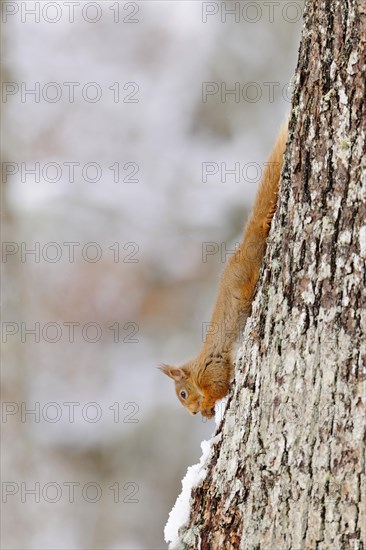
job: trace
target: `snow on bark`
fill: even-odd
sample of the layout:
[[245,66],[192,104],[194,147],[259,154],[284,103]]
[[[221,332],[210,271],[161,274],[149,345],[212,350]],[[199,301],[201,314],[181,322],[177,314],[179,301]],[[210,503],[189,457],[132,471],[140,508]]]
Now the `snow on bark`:
[[182,481],[182,491],[169,515],[169,518],[164,530],[164,535],[166,542],[171,543],[171,547],[175,548],[179,547],[179,543],[178,532],[179,528],[186,524],[189,518],[189,505],[191,490],[197,485],[203,481],[207,473],[204,466],[208,460],[212,446],[220,440],[221,436],[219,435],[208,441],[202,441],[201,446],[202,454],[199,463],[189,467],[185,476]]
[[304,26],[296,75],[288,143],[277,211],[270,232],[265,260],[251,316],[245,328],[242,347],[238,356],[235,377],[224,417],[215,435],[220,437],[200,463],[205,474],[192,488],[189,517],[180,529],[172,548],[197,549],[324,550],[365,549],[365,412],[364,389],[366,356],[365,319],[365,263],[366,175],[365,134],[366,0],[326,1],[307,0],[305,8]]
[[[169,515],[167,523],[164,530],[164,537],[166,542],[170,544],[170,548],[178,550],[181,546],[179,541],[178,532],[180,528],[186,524],[189,518],[190,500],[191,490],[205,479],[206,473],[205,465],[209,462],[212,450],[214,445],[218,444],[221,439],[221,434],[217,434],[208,441],[202,441],[201,446],[202,454],[199,463],[188,468],[187,472],[182,481],[182,492],[178,497],[174,506]],[[222,421],[227,402],[226,397],[215,404],[215,420],[217,429]]]

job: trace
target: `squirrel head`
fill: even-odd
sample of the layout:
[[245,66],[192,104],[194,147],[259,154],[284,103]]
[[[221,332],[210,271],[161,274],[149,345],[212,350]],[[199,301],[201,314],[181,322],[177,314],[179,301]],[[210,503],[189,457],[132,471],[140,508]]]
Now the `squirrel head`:
[[203,396],[196,385],[195,385],[191,375],[189,364],[179,367],[169,366],[171,365],[162,364],[158,368],[175,382],[175,390],[179,400],[187,409],[190,413],[195,415],[199,412]]

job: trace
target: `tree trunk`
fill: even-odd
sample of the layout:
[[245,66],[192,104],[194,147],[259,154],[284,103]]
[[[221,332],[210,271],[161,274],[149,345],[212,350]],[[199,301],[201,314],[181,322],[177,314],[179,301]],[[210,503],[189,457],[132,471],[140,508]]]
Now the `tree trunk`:
[[365,299],[366,217],[365,136],[366,0],[306,0],[304,25],[296,74],[289,136],[277,210],[270,232],[265,260],[251,316],[245,328],[243,345],[238,357],[235,379],[223,418],[208,456],[200,468],[200,482],[192,489],[188,522],[181,527],[172,548],[199,549],[298,550],[307,549],[356,550],[365,548],[365,408],[363,397],[365,374]]

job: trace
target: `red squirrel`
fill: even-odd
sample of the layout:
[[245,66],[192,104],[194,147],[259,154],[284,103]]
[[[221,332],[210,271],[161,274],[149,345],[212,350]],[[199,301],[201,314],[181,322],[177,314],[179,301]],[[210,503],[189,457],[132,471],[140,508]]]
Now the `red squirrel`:
[[266,246],[266,241],[276,208],[278,189],[283,162],[283,157],[287,140],[287,125],[282,127],[267,163],[257,193],[251,215],[246,226],[241,245],[227,263],[222,276],[218,294],[211,321],[211,326],[220,328],[208,335],[197,357],[178,367],[162,364],[158,368],[175,381],[175,391],[180,402],[193,414],[200,412],[204,417],[211,418],[214,414],[215,402],[227,395],[234,370],[234,362],[235,342],[241,333],[250,314],[252,302]]

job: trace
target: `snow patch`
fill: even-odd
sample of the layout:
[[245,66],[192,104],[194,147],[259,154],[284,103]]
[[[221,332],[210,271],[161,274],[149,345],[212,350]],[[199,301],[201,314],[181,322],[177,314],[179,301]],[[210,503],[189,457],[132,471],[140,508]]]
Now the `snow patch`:
[[340,101],[343,105],[347,105],[348,103],[348,98],[342,87],[339,91],[339,97]]
[[218,428],[224,416],[225,411],[228,400],[227,396],[222,399],[216,402],[215,407],[215,423],[217,428]]
[[213,445],[219,442],[221,438],[220,433],[208,441],[205,440],[201,442],[202,455],[199,463],[189,467],[185,476],[182,481],[182,490],[176,501],[174,506],[169,515],[169,517],[164,529],[164,536],[165,540],[169,545],[169,550],[180,550],[182,547],[178,536],[178,532],[181,527],[188,522],[189,517],[191,492],[193,488],[199,484],[205,479],[207,472],[204,466],[210,454],[211,449]]
[[360,228],[359,241],[360,239],[360,254],[362,258],[366,258],[366,225],[365,225]]

